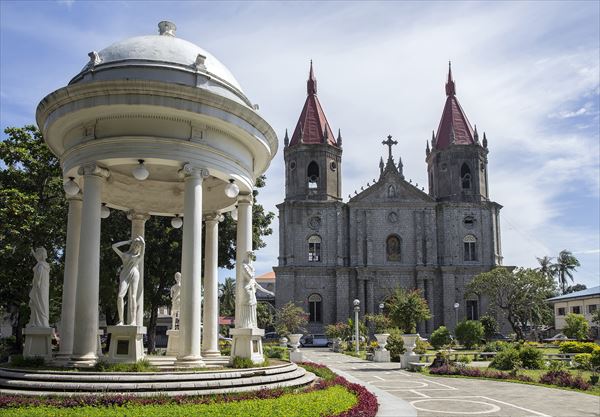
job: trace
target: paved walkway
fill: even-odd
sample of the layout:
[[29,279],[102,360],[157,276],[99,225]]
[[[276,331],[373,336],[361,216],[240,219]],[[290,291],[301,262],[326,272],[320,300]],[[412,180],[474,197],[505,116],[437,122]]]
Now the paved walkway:
[[[327,349],[302,349],[306,360],[327,365],[334,370],[347,374],[359,380],[369,388],[375,387],[405,401],[417,410],[418,417],[450,416],[468,416],[513,417],[536,416],[560,417],[600,416],[600,397],[581,393],[530,385],[474,379],[460,378],[427,377],[418,373],[407,372],[400,369],[399,363],[375,363],[332,352]],[[380,404],[384,405],[381,415],[403,417],[410,414],[403,412],[396,412],[385,406],[385,399],[380,396]]]

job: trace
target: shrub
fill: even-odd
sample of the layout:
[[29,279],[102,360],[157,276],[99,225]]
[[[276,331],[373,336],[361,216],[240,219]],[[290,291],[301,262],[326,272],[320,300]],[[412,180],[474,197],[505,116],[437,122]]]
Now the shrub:
[[335,379],[337,375],[327,367],[324,365],[319,364],[310,362],[304,362],[299,364],[308,371],[313,373],[317,376],[327,381]]
[[286,358],[287,350],[286,348],[276,345],[264,345],[263,347],[263,351],[266,357],[269,358],[284,359]]
[[570,372],[563,370],[557,371],[550,371],[540,376],[539,382],[545,384],[550,384],[559,386],[564,387],[574,388],[582,390],[588,390],[590,387],[589,383],[588,383],[579,376],[573,376]]
[[525,344],[519,349],[519,359],[523,367],[527,369],[543,369],[544,366],[543,355],[542,351],[533,346]]
[[501,370],[512,370],[516,368],[521,365],[520,363],[519,352],[516,348],[511,347],[498,352],[490,364],[490,367]]
[[496,319],[489,315],[485,315],[480,317],[479,321],[480,321],[484,329],[484,338],[487,340],[494,336],[495,333],[498,332],[499,327]]
[[26,358],[21,355],[13,355],[10,359],[10,364],[15,367],[32,368],[40,368],[45,366],[45,359],[42,357],[38,357]]
[[369,314],[365,316],[365,319],[369,324],[374,326],[374,332],[378,334],[388,333],[390,328],[392,327],[392,320],[388,317],[382,314]]
[[585,370],[591,370],[592,366],[591,362],[592,354],[590,353],[579,353],[581,354],[576,354],[573,359],[574,365],[575,368]]
[[266,366],[268,365],[268,361],[263,361],[262,363],[256,364],[249,358],[243,358],[237,356],[233,358],[232,367],[237,369],[250,368]]
[[509,373],[487,369],[460,366],[460,367],[445,365],[438,368],[430,369],[430,374],[439,375],[457,375],[471,377],[478,377],[507,380],[510,379],[526,382],[533,382],[532,378],[526,375],[514,375]]
[[415,348],[413,349],[414,353],[419,354],[425,354],[430,347],[429,343],[425,340],[424,340],[419,337],[418,339],[417,337]]
[[481,351],[484,352],[498,352],[503,350],[512,346],[511,344],[506,342],[500,341],[494,341],[486,343],[482,348]]
[[549,371],[556,371],[565,370],[567,367],[564,361],[558,360],[550,360],[547,367]]
[[595,350],[600,350],[600,346],[595,343],[591,342],[580,342],[569,341],[565,342],[562,342],[559,347],[559,351],[562,353],[591,353]]
[[593,369],[597,369],[600,368],[600,349],[596,349],[592,351],[590,361],[593,368]]
[[446,345],[450,345],[452,342],[452,338],[449,330],[445,326],[441,326],[435,330],[431,335],[429,339],[432,346],[436,350],[441,348]]
[[467,364],[471,363],[472,360],[470,356],[466,355],[459,355],[456,361],[461,363],[463,364]]
[[589,332],[589,323],[582,314],[569,313],[565,318],[566,325],[562,332],[568,337],[579,340],[587,339]]
[[392,361],[399,362],[400,360],[400,355],[405,352],[404,343],[402,337],[402,333],[399,329],[395,328],[390,331],[390,335],[387,342],[386,349],[390,351],[390,356]]
[[147,359],[142,359],[135,363],[110,363],[104,359],[100,359],[96,364],[93,369],[97,372],[153,372],[157,371],[157,368],[151,365]]
[[339,338],[343,339],[347,339],[351,336],[352,330],[350,326],[347,323],[339,322],[338,323],[327,325],[325,329],[325,334],[328,338],[333,339]]
[[461,322],[456,326],[455,333],[456,337],[460,343],[468,349],[470,349],[475,345],[479,344],[484,334],[484,329],[482,325],[479,321],[471,320],[466,320]]

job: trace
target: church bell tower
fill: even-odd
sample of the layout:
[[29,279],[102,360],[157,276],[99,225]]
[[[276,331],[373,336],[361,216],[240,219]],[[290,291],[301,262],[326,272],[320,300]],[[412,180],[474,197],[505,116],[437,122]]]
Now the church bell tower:
[[340,131],[336,138],[326,118],[325,114],[317,96],[317,84],[311,60],[309,75],[307,82],[307,97],[300,116],[290,140],[287,130],[284,139],[284,154],[286,173],[286,200],[336,200],[341,201],[341,170],[342,140]]

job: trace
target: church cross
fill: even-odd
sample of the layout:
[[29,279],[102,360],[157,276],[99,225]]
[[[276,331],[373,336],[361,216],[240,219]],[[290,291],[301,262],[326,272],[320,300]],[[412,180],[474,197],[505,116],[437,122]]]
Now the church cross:
[[382,141],[382,144],[388,146],[389,148],[389,159],[392,159],[392,146],[398,144],[398,142],[394,140],[392,140],[392,136],[390,135],[389,134],[386,141]]

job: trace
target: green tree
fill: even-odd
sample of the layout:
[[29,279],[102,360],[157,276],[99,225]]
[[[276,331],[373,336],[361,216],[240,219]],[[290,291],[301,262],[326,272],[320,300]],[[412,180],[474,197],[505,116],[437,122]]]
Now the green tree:
[[421,295],[419,290],[406,290],[402,288],[397,288],[393,294],[386,300],[386,311],[389,311],[389,315],[394,325],[398,327],[406,334],[416,333],[416,326],[418,322],[430,319],[431,314],[426,301]]
[[307,315],[301,307],[297,306],[292,302],[289,302],[276,311],[274,328],[280,336],[287,336],[290,334],[296,334],[305,331],[304,327],[308,323],[308,319]]
[[541,258],[537,257],[536,259],[540,265],[536,270],[546,277],[548,278],[548,277],[552,278],[555,276],[556,272],[555,266],[553,262],[552,263],[553,258],[551,257],[545,256]]
[[392,328],[392,320],[388,317],[382,314],[368,314],[363,317],[369,325],[373,327],[374,333],[379,334],[389,333],[390,328]]
[[272,326],[274,322],[275,313],[275,309],[270,303],[263,301],[257,303],[257,323],[259,328],[266,329]]
[[498,323],[496,319],[492,316],[488,315],[480,316],[479,322],[480,321],[483,327],[484,331],[484,336],[486,340],[490,340],[499,329]]
[[41,135],[35,126],[28,125],[21,128],[9,127],[4,130],[5,135],[0,143],[0,257],[2,264],[0,271],[0,307],[11,314],[13,333],[17,339],[17,347],[22,345],[22,330],[29,318],[28,297],[32,280],[32,268],[36,262],[29,251],[34,247],[43,246],[47,249],[50,268],[50,323],[54,323],[60,315],[60,299],[62,295],[63,261],[65,239],[67,206],[62,185],[60,162],[49,150],[43,142]]
[[569,313],[565,318],[565,322],[566,324],[562,332],[568,337],[574,339],[580,340],[584,340],[588,338],[589,330],[589,324],[583,315],[579,314]]
[[584,284],[573,284],[575,285],[568,286],[565,291],[565,294],[568,294],[580,291],[587,289],[587,286]]
[[591,322],[600,327],[600,309],[597,309],[592,315],[592,317]]
[[545,322],[552,312],[545,300],[551,296],[555,288],[554,280],[533,269],[517,268],[512,271],[503,267],[497,267],[490,271],[475,276],[472,282],[467,285],[467,294],[486,295],[490,301],[490,307],[501,310],[519,339],[524,339],[524,330],[527,324],[537,325]]
[[554,266],[558,280],[559,285],[562,289],[562,293],[565,294],[566,293],[567,281],[569,279],[573,282],[574,280],[573,273],[580,264],[577,258],[569,251],[565,249],[560,252],[558,257]]
[[458,324],[455,329],[455,333],[456,337],[460,344],[464,345],[468,350],[479,344],[482,339],[484,335],[484,328],[480,321],[472,320],[466,320],[459,323]]
[[235,279],[228,277],[223,283],[219,284],[219,301],[220,315],[230,317],[234,316],[235,312]]

